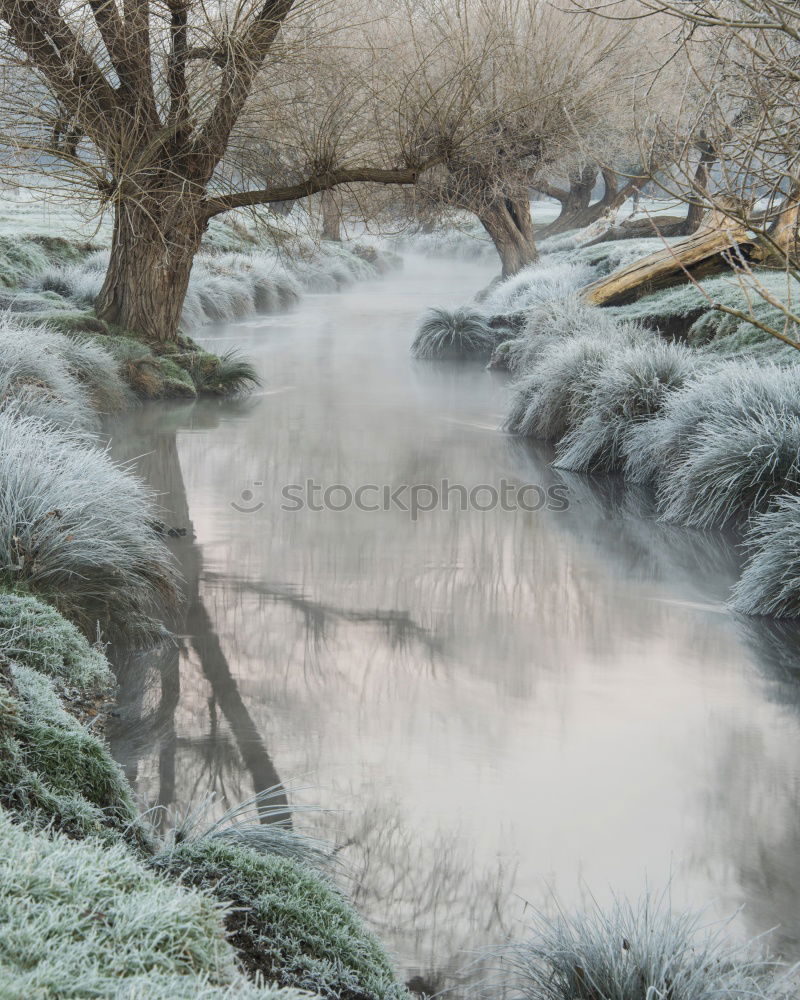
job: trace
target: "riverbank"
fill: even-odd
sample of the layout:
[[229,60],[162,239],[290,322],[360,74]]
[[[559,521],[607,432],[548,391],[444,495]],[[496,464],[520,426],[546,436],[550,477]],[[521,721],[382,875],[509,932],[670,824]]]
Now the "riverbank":
[[[336,861],[314,842],[294,834],[286,807],[275,817],[266,794],[214,823],[202,801],[181,822],[141,808],[102,735],[115,703],[116,681],[105,655],[107,646],[141,649],[177,641],[166,630],[183,616],[184,583],[164,540],[182,530],[165,523],[156,497],[129,468],[113,461],[98,435],[101,417],[127,409],[139,399],[227,395],[255,383],[252,367],[230,351],[214,356],[184,336],[174,345],[151,344],[99,322],[89,308],[107,256],[97,245],[34,234],[0,235],[0,282],[6,313],[0,326],[0,838],[4,847],[0,875],[0,997],[17,1000],[51,997],[288,998],[308,995],[349,1000],[397,1000],[405,995],[386,954],[335,883]],[[333,288],[378,273],[388,260],[372,250],[305,246],[294,268],[278,264],[249,233],[238,233],[240,249],[212,245],[200,259],[185,323],[285,308],[313,287]]]
[[[474,767],[474,761],[502,761],[502,745],[476,754],[469,746],[442,753],[442,727],[459,723],[460,709],[474,702],[479,712],[466,727],[481,738],[508,734],[509,691],[528,690],[532,650],[523,645],[523,635],[545,635],[554,626],[565,640],[582,616],[579,594],[557,591],[571,602],[554,617],[547,564],[555,563],[553,543],[538,538],[532,546],[530,529],[538,522],[534,514],[525,521],[474,514],[449,519],[452,530],[438,547],[433,517],[395,539],[386,522],[357,521],[338,513],[332,521],[313,513],[306,522],[309,538],[300,536],[300,519],[287,513],[279,527],[271,518],[275,509],[263,503],[256,513],[241,512],[239,488],[257,478],[268,485],[295,481],[303,466],[312,461],[334,482],[344,469],[358,475],[352,457],[369,458],[369,475],[391,483],[394,475],[430,477],[431,470],[441,471],[438,459],[460,454],[453,482],[499,471],[495,436],[488,434],[479,387],[485,376],[476,368],[466,381],[479,392],[462,399],[459,388],[465,373],[432,378],[424,366],[402,365],[410,315],[419,312],[419,300],[398,279],[357,292],[307,302],[301,315],[253,320],[230,331],[214,330],[215,343],[229,337],[258,350],[260,371],[268,372],[278,393],[265,393],[239,408],[209,400],[170,406],[159,403],[133,411],[128,431],[152,414],[157,448],[129,433],[122,439],[129,458],[145,453],[165,479],[153,483],[152,493],[167,490],[180,519],[159,514],[136,521],[135,494],[118,499],[113,516],[94,539],[98,547],[118,519],[131,528],[128,537],[164,543],[165,529],[187,525],[184,510],[196,513],[198,542],[190,534],[170,539],[186,564],[197,563],[188,599],[192,602],[186,649],[174,648],[174,659],[184,662],[176,687],[171,665],[151,664],[150,686],[135,677],[137,688],[133,697],[149,713],[153,709],[153,744],[160,765],[159,801],[174,802],[167,791],[171,779],[180,784],[182,807],[196,805],[198,776],[224,772],[226,779],[243,765],[235,754],[238,747],[248,766],[256,755],[256,740],[270,738],[285,755],[291,745],[294,756],[281,758],[282,771],[289,774],[309,774],[313,759],[298,758],[298,752],[313,754],[326,728],[341,718],[346,730],[340,748],[345,756],[330,762],[339,778],[346,777],[358,746],[358,759],[379,763],[380,786],[390,784],[399,770],[408,774],[419,810],[406,817],[415,835],[437,832],[430,820],[439,794],[448,812],[458,798],[488,803],[474,812],[488,816],[492,828],[501,809],[507,817],[520,799],[528,799],[536,806],[554,793],[545,786],[519,796],[517,770]],[[228,842],[214,842],[206,853],[184,837],[173,851],[175,824],[148,835],[156,838],[153,855],[145,849],[143,866],[150,872],[150,857],[167,882],[153,899],[165,906],[164,924],[142,918],[166,944],[144,951],[144,936],[130,935],[133,951],[109,955],[115,927],[131,928],[128,885],[142,892],[135,900],[137,913],[151,914],[151,886],[112,854],[117,833],[102,826],[95,835],[111,838],[101,851],[82,855],[74,863],[60,851],[63,841],[46,833],[44,841],[16,839],[15,829],[5,839],[21,857],[49,873],[55,868],[87,875],[72,880],[91,901],[88,916],[66,892],[57,901],[73,924],[90,940],[91,949],[69,953],[71,965],[55,965],[56,952],[67,950],[66,923],[54,936],[37,982],[29,966],[22,970],[29,977],[10,981],[19,992],[42,982],[56,985],[81,973],[80,958],[97,954],[124,980],[136,962],[148,967],[143,981],[130,976],[130,992],[160,989],[159,969],[171,976],[165,995],[247,996],[253,979],[242,979],[241,966],[253,976],[287,972],[275,961],[276,950],[310,989],[328,996],[331,982],[341,996],[354,984],[384,982],[381,961],[368,967],[350,965],[373,949],[359,935],[328,937],[320,959],[318,927],[349,925],[331,900],[329,909],[316,909],[318,875],[296,887],[309,920],[297,922],[293,883],[270,866],[268,884],[276,890],[267,899],[249,863],[234,871]],[[426,950],[442,927],[448,935],[452,930],[451,898],[464,896],[472,914],[491,916],[499,887],[443,841],[438,857],[442,865],[421,876],[416,842],[408,841],[409,881],[390,896],[377,890],[370,915],[379,920],[386,934],[392,927],[389,907],[396,906],[401,890],[417,918],[412,928]],[[91,525],[99,508],[54,508],[46,495],[34,516],[23,505],[19,521],[32,522],[37,531],[22,542],[29,558],[9,561],[8,574],[47,569],[23,585],[33,589],[48,578],[56,563],[41,564],[41,559],[91,552],[91,531],[75,532],[86,521]],[[147,630],[148,606],[126,598],[125,579],[103,576],[102,585],[85,596],[99,602],[92,614],[103,615],[103,601],[120,608],[112,618],[135,623],[134,638]],[[197,906],[184,896],[170,897],[179,870],[184,890],[199,889],[247,909],[247,933],[225,916],[213,925],[207,917],[208,896]],[[11,898],[29,914],[33,940],[40,940],[40,919],[55,920],[47,908],[53,892],[18,880],[11,883]],[[370,842],[364,846],[382,858],[394,884],[396,842],[377,813]],[[82,489],[67,492],[84,502],[86,494],[109,495],[88,486],[99,473],[78,442],[70,438],[75,463],[63,467],[82,473]],[[399,769],[355,742],[370,722],[379,729],[375,746],[384,749],[399,735]],[[536,840],[529,859],[539,874],[550,867],[542,837],[544,822],[537,814],[526,823],[525,841]],[[425,754],[412,746],[397,721],[408,698],[416,724],[410,731],[429,730],[433,741]],[[138,573],[149,563],[148,574],[160,589],[169,588],[169,566],[152,566],[152,548],[140,550],[129,566]],[[538,642],[566,678],[577,657],[550,635],[545,643]],[[287,704],[284,685],[296,685],[295,714],[291,714],[279,740],[272,719]],[[219,472],[219,494],[213,503],[195,488],[198,478]],[[362,710],[375,686],[391,693],[386,713]],[[427,282],[416,296],[447,287],[445,272],[420,269]],[[362,805],[344,785],[324,804],[332,811],[341,811],[342,803]],[[251,908],[259,914],[275,914],[269,907],[284,902],[292,915],[281,911],[267,929],[249,918]],[[627,851],[621,873],[634,881],[633,894],[638,894],[640,866]],[[454,679],[445,699],[429,689],[430,703],[420,687],[447,678]],[[301,957],[278,948],[287,927],[290,938],[304,941]],[[170,745],[162,733],[177,724],[183,727],[170,765]],[[361,709],[353,718],[341,713],[341,701],[349,692]],[[606,624],[619,596],[598,594]],[[91,896],[85,887],[93,870],[107,895]],[[467,789],[453,780],[462,758],[470,769]],[[522,734],[549,732],[548,724],[514,726]],[[260,686],[274,671],[277,685],[265,697]],[[602,738],[582,768],[602,759]],[[427,905],[442,907],[429,932]],[[497,784],[507,774],[512,783],[497,800]],[[606,713],[599,708],[596,687],[590,692],[593,715]],[[500,668],[507,658],[518,672],[503,678]],[[100,980],[92,984],[109,996],[115,984]],[[390,552],[400,568],[393,575],[384,566]],[[359,577],[365,566],[377,566],[376,579]],[[577,791],[583,808],[592,808],[587,789]],[[25,503],[32,492],[20,478],[19,496]],[[221,568],[234,577],[217,591]],[[405,683],[417,655],[423,668]],[[360,811],[349,823],[362,838]],[[218,965],[208,961],[209,942],[217,949]],[[357,530],[350,561],[344,543]],[[213,659],[235,654],[231,669]],[[519,586],[505,588],[498,583],[505,574]],[[468,615],[458,619],[461,598],[466,598]],[[488,706],[504,709],[496,719],[488,718]],[[609,768],[618,787],[623,767]],[[30,818],[17,814],[27,838]],[[155,687],[162,699],[154,708],[149,702]],[[209,732],[193,730],[208,715]],[[498,604],[505,594],[516,602],[512,608]],[[539,757],[535,747],[524,754],[525,762]],[[523,617],[527,609],[539,616],[533,624]],[[667,814],[681,815],[679,807],[662,806]],[[80,591],[62,607],[77,607]],[[359,906],[363,908],[365,887],[359,882]],[[299,562],[282,562],[289,549]],[[356,632],[355,642],[342,645],[343,638]],[[653,846],[653,830],[640,844]],[[208,840],[211,823],[199,825]],[[621,870],[603,865],[618,880]],[[485,944],[486,930],[480,930],[477,943]],[[437,784],[436,770],[444,769],[444,780]],[[636,816],[624,817],[628,832]],[[148,778],[147,768],[138,770],[143,782]],[[58,771],[59,790],[67,785]],[[349,580],[346,592],[341,591],[342,578]],[[564,859],[574,873],[574,858]],[[633,679],[624,678],[629,695]],[[263,463],[270,462],[265,483]]]
[[688,283],[643,297],[631,305],[603,309],[585,304],[581,291],[591,283],[663,247],[663,240],[629,240],[590,245],[580,232],[543,243],[541,262],[494,286],[454,312],[432,312],[423,320],[412,350],[419,357],[483,357],[491,367],[509,370],[515,379],[504,427],[511,433],[547,442],[554,448],[556,468],[591,475],[620,475],[653,491],[657,515],[666,522],[706,530],[733,526],[743,531],[749,559],[731,598],[732,609],[745,615],[800,617],[800,569],[796,541],[800,536],[800,353],[747,321],[743,314],[752,309],[756,322],[782,329],[785,319],[776,303],[787,294],[786,277],[773,271],[755,271],[753,279],[766,288],[765,299],[731,275],[703,280],[702,289]]
[[[342,288],[355,281],[376,277],[398,263],[396,258],[366,243],[340,244],[313,240],[307,230],[307,219],[300,213],[286,217],[237,213],[211,224],[193,268],[183,311],[181,336],[174,342],[154,341],[100,320],[92,309],[109,262],[110,235],[105,224],[81,217],[57,199],[44,203],[24,192],[3,192],[0,208],[0,309],[6,310],[5,329],[15,329],[30,340],[56,334],[95,348],[92,365],[120,376],[136,399],[195,398],[199,395],[232,395],[256,384],[252,366],[234,350],[219,356],[202,349],[193,338],[204,324],[278,312],[294,307],[304,294]],[[52,236],[54,230],[69,236]]]
[[156,830],[151,815],[139,813],[126,779],[91,725],[113,693],[115,681],[103,653],[57,612],[35,598],[0,593],[0,837],[3,847],[0,869],[0,993],[4,998],[145,996],[154,998],[299,997],[308,991],[325,998],[399,1000],[404,994],[382,949],[332,882],[333,860],[286,828],[260,825],[268,811],[213,824],[203,821],[202,810],[166,832]]

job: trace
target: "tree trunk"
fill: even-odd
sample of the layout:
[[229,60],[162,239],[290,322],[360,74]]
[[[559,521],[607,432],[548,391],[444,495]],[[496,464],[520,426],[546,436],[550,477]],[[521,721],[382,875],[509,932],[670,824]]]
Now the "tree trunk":
[[120,201],[115,212],[110,263],[95,307],[98,317],[154,341],[163,342],[176,340],[193,260],[199,248],[204,227],[197,198],[189,198],[184,192],[171,194],[161,191],[155,196]]
[[755,238],[749,235],[746,228],[719,209],[708,213],[697,233],[671,246],[637,261],[588,286],[583,293],[585,300],[591,304],[602,306],[627,304],[651,293],[689,280],[687,273],[696,279],[729,269],[727,253],[735,248],[747,257],[757,250]]
[[684,231],[687,236],[696,232],[703,223],[707,210],[704,198],[707,194],[711,167],[717,160],[717,156],[713,146],[704,140],[700,148],[700,155],[693,182],[694,198],[689,204]]
[[321,198],[322,220],[322,238],[330,241],[341,242],[341,213],[337,198],[331,190],[322,191]]
[[539,259],[533,232],[533,227],[527,191],[516,196],[494,197],[481,206],[476,213],[482,225],[492,240],[501,260],[503,278],[513,275],[529,264]]
[[558,200],[562,206],[559,216],[542,230],[542,234],[554,234],[576,228],[572,220],[588,210],[591,203],[591,197],[597,178],[598,171],[596,164],[589,164],[581,170],[571,172],[569,176],[569,190],[563,190],[543,183],[540,190],[545,194]]

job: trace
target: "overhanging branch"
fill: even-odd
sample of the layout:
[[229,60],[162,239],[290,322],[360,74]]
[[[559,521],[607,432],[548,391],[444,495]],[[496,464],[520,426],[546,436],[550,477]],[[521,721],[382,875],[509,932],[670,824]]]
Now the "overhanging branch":
[[205,204],[205,215],[209,219],[232,209],[272,203],[297,200],[341,185],[355,183],[374,183],[388,185],[411,185],[416,183],[421,173],[436,164],[438,160],[415,167],[388,169],[365,167],[342,169],[312,176],[294,184],[240,192],[209,198]]

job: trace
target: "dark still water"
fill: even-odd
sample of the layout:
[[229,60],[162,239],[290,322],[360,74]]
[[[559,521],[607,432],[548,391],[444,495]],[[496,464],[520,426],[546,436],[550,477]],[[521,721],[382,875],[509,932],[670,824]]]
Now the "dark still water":
[[[507,383],[478,366],[413,362],[407,349],[426,306],[460,304],[492,277],[485,265],[408,258],[403,272],[332,295],[311,296],[293,313],[204,331],[212,348],[236,345],[257,361],[265,386],[247,401],[147,406],[114,424],[114,451],[121,459],[139,456],[138,469],[162,494],[165,522],[194,529],[172,544],[188,580],[189,604],[182,645],[121,665],[121,714],[111,733],[114,751],[144,798],[182,812],[214,792],[219,810],[281,780],[290,785],[289,799],[329,811],[299,814],[297,824],[342,844],[357,902],[388,942],[407,976],[422,975],[429,991],[470,952],[518,925],[524,899],[542,907],[554,891],[570,905],[588,888],[600,898],[672,882],[673,900],[722,916],[745,904],[735,927],[750,935],[780,924],[773,943],[789,958],[800,958],[800,682],[797,636],[790,628],[733,618],[723,606],[738,569],[737,549],[722,536],[669,528],[650,519],[646,500],[612,481],[559,476],[535,448],[500,434]],[[362,507],[405,484],[442,484],[560,487],[570,508],[460,510],[457,493],[449,506],[412,515],[401,509],[281,510],[284,487],[379,487],[362,495]],[[345,505],[342,489],[329,492],[329,507]],[[486,507],[491,494],[481,489],[472,498]]]

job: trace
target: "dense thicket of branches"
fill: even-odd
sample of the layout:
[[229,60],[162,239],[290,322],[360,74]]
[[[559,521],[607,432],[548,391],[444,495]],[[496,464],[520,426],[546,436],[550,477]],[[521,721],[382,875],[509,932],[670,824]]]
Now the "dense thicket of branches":
[[[78,0],[68,5],[45,0],[0,0],[5,74],[3,134],[17,154],[15,165],[44,171],[68,184],[71,195],[81,184],[115,213],[111,264],[96,307],[100,317],[160,339],[175,336],[192,260],[210,218],[233,209],[295,200],[339,187],[363,184],[412,185],[425,178],[418,201],[473,211],[493,239],[507,275],[536,257],[529,206],[529,186],[544,169],[578,156],[585,137],[617,134],[608,111],[630,83],[640,51],[617,25],[574,18],[546,0],[411,0],[367,4],[359,0],[234,0],[209,7],[201,0]],[[335,237],[335,199],[324,198],[328,232]]]
[[[742,309],[732,312],[759,325],[754,304],[766,298],[784,317],[779,327],[769,326],[768,333],[796,342],[800,315],[794,305],[799,277],[798,218],[800,203],[800,6],[785,0],[638,0],[638,13],[664,24],[664,67],[677,60],[686,65],[686,80],[676,95],[676,114],[662,117],[651,138],[639,132],[645,158],[655,145],[668,150],[671,169],[657,176],[662,189],[687,204],[692,229],[702,225],[698,238],[664,252],[656,267],[672,266],[673,281],[687,280],[695,266],[732,268],[742,286]],[[786,295],[777,298],[756,275],[756,266],[780,267],[786,274]],[[612,2],[598,16],[619,23],[629,22],[629,6]],[[653,273],[640,266],[641,289],[649,287]],[[697,256],[704,239],[709,253]],[[716,304],[729,313],[733,307]],[[634,283],[626,294],[637,291]]]

